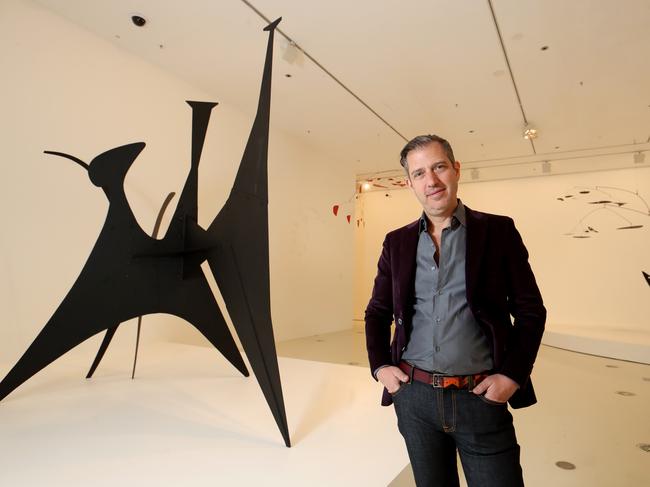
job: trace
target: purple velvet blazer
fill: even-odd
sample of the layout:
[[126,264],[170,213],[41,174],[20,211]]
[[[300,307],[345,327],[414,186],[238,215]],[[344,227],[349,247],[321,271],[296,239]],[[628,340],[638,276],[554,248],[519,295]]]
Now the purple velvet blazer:
[[[528,253],[511,218],[474,211],[466,207],[467,244],[466,253],[466,290],[469,307],[486,334],[490,344],[496,373],[501,373],[516,381],[521,387],[508,401],[514,409],[535,404],[536,399],[532,384],[529,379],[542,337],[546,316],[546,311],[534,276],[528,261]],[[387,234],[379,261],[372,296],[365,312],[366,340],[371,372],[380,366],[398,364],[408,341],[412,325],[416,256],[419,220]],[[384,389],[381,405],[390,405],[392,401],[390,394]],[[391,341],[391,323],[395,321],[395,331]]]

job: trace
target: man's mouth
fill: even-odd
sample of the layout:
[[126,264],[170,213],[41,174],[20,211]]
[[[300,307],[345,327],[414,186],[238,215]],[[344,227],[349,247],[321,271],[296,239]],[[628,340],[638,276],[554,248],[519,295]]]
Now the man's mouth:
[[435,196],[441,193],[446,189],[444,188],[437,188],[427,193],[426,194],[427,197],[430,197]]

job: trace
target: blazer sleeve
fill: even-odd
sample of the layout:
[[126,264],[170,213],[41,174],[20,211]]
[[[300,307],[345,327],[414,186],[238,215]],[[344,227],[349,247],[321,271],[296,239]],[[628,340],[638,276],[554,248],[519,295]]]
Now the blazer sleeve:
[[371,298],[365,311],[365,320],[366,342],[371,373],[384,365],[392,365],[390,344],[391,334],[391,324],[393,320],[393,302],[391,256],[391,241],[390,234],[385,238],[378,264],[377,274],[375,279]]
[[546,310],[532,270],[528,261],[529,255],[520,235],[516,228],[512,219],[508,218],[506,235],[508,235],[505,263],[506,267],[506,283],[508,287],[508,310],[513,319],[513,326],[508,335],[503,364],[499,372],[513,379],[522,387],[526,384],[532,371],[533,366],[541,341],[544,329],[546,317]]

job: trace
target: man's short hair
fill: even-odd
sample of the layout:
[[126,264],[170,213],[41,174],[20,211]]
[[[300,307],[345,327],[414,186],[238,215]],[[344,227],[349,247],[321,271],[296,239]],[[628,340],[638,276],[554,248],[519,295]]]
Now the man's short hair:
[[409,176],[407,156],[411,151],[424,147],[432,143],[436,142],[441,144],[445,153],[452,165],[455,165],[456,160],[454,156],[452,147],[448,141],[440,136],[430,134],[428,135],[421,135],[414,138],[407,143],[400,153],[400,163],[406,172],[407,176]]

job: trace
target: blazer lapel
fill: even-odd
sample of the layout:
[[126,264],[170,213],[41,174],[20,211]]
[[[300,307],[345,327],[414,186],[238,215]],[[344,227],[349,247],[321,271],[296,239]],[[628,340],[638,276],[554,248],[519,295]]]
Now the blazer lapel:
[[467,237],[466,246],[466,286],[467,300],[470,305],[473,301],[474,293],[477,283],[484,251],[487,232],[487,221],[483,214],[476,212],[465,206],[466,212]]
[[400,293],[397,302],[402,303],[403,309],[408,309],[408,306],[413,303],[414,295],[414,289],[415,275],[417,246],[419,238],[419,219],[405,227],[406,231],[402,234],[397,251],[399,255],[398,262],[399,262],[397,281],[400,284],[398,288]]

